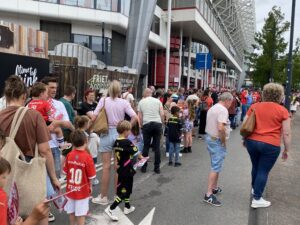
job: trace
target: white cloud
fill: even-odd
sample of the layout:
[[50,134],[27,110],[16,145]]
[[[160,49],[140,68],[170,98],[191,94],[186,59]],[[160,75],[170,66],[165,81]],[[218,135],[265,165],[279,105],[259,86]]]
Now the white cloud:
[[[287,21],[291,21],[291,16],[292,0],[255,0],[256,8],[256,25],[257,31],[261,30],[264,24],[264,20],[268,15],[268,13],[272,8],[275,5],[280,7],[282,12],[285,14],[285,20]],[[297,38],[300,38],[300,1],[296,1],[295,17],[294,32],[294,43]],[[289,42],[290,35],[290,31],[289,31],[284,34],[284,36],[287,42]]]

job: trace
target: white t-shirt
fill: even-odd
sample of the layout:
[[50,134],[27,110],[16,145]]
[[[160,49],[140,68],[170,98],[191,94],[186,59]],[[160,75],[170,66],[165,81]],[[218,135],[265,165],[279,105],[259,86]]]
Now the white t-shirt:
[[[219,137],[218,124],[218,123],[222,123],[226,125],[228,124],[228,120],[229,116],[228,109],[219,103],[216,104],[209,109],[207,113],[206,128],[205,130],[207,134],[213,137]],[[226,129],[226,133],[228,132]],[[228,133],[227,136],[229,136]]]
[[130,103],[132,103],[134,100],[134,98],[132,94],[128,92],[124,92],[126,93],[123,93],[122,98],[126,100]]
[[[69,118],[68,114],[65,107],[63,103],[57,100],[53,99],[49,99],[48,101],[51,107],[51,113],[50,117],[56,120],[66,121],[70,121]],[[51,137],[53,139],[49,141],[50,148],[53,148],[58,147],[58,143],[56,139],[57,139],[56,134],[52,133],[51,132]]]
[[99,136],[95,133],[90,133],[89,137],[88,148],[89,149],[92,156],[92,158],[97,158],[98,154],[98,149],[100,145],[100,140]]
[[0,98],[0,111],[6,108],[7,106],[6,100],[5,96],[4,96]]
[[138,111],[142,113],[143,117],[143,125],[148,124],[146,123],[153,122],[162,123],[160,114],[160,110],[162,110],[162,104],[158,99],[151,97],[145,97],[147,98],[143,98],[139,103],[138,107]]
[[300,105],[298,101],[297,100],[295,104],[291,104],[290,109],[292,111],[297,111],[299,105]]

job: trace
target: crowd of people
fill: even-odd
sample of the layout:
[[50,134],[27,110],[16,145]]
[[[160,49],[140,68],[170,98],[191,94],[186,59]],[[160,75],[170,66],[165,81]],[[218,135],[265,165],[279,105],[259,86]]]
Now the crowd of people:
[[[60,207],[69,215],[71,225],[83,225],[88,212],[92,186],[100,185],[100,194],[90,200],[95,204],[108,205],[111,175],[114,170],[114,201],[104,212],[114,221],[119,220],[115,210],[121,202],[125,203],[124,214],[132,213],[135,209],[130,203],[130,197],[132,193],[133,177],[136,172],[134,163],[139,160],[148,159],[150,149],[154,151],[153,170],[155,174],[161,174],[161,149],[164,145],[169,166],[180,167],[182,163],[180,158],[193,152],[193,138],[204,139],[211,159],[211,167],[208,178],[208,188],[202,200],[217,207],[221,205],[216,196],[223,191],[218,185],[218,180],[227,153],[226,144],[232,129],[236,129],[255,111],[256,125],[252,134],[243,139],[252,163],[252,190],[253,198],[251,206],[254,208],[270,206],[270,202],[262,198],[268,175],[279,155],[281,135],[283,138],[285,147],[283,156],[285,160],[290,147],[290,114],[281,104],[284,99],[284,90],[280,84],[267,84],[262,91],[243,89],[239,92],[225,89],[218,91],[213,88],[202,90],[193,89],[187,91],[183,88],[164,90],[152,86],[144,90],[142,98],[138,103],[134,97],[133,87],[129,87],[123,94],[120,82],[112,81],[105,95],[96,103],[96,93],[92,90],[86,90],[83,96],[84,100],[79,109],[75,110],[72,103],[77,90],[71,86],[66,86],[62,97],[56,101],[58,82],[55,77],[46,77],[32,86],[29,92],[18,76],[12,76],[5,81],[4,97],[0,101],[0,148],[3,155],[0,159],[0,209],[1,225],[9,219],[9,224],[46,224],[55,220],[54,216],[49,210],[49,200],[61,192],[61,182],[66,181],[66,204]],[[6,212],[11,206],[11,191],[18,178],[12,179],[15,175],[15,168],[19,165],[14,161],[6,160],[5,154],[9,152],[8,145],[15,144],[26,162],[31,162],[37,158],[36,152],[45,159],[44,167],[46,167],[45,182],[34,184],[36,189],[47,189],[39,202],[29,206],[34,211],[25,213],[21,207],[19,213],[23,219],[18,217],[11,220]],[[97,134],[93,129],[93,125],[101,113],[103,108],[106,112],[108,132]],[[295,93],[292,98],[290,111],[294,114],[299,107],[299,96]],[[95,171],[99,156],[99,152],[103,167],[100,180]],[[31,193],[20,196],[19,202],[25,202],[31,198]],[[140,171],[145,174],[150,165],[146,160]],[[264,113],[267,108],[271,113]],[[112,157],[115,165],[112,167]],[[15,124],[19,125],[16,131]]]

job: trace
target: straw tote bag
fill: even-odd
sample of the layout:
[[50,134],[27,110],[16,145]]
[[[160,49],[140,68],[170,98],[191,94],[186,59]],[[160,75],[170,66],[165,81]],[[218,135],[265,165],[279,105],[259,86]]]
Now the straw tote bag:
[[242,125],[240,130],[240,134],[245,138],[249,136],[253,133],[254,129],[255,129],[256,121],[255,108],[254,110],[253,108],[251,113],[247,119]]
[[36,204],[42,201],[46,198],[46,170],[45,159],[39,156],[38,152],[38,148],[36,144],[34,158],[30,162],[26,162],[24,155],[15,142],[15,137],[19,129],[21,123],[28,109],[24,107],[20,107],[16,112],[12,121],[10,133],[8,137],[6,137],[6,143],[2,149],[1,152],[2,157],[9,161],[11,165],[12,170],[8,178],[8,183],[5,189],[6,192],[9,196],[11,194],[12,186],[15,183],[17,187],[19,195],[19,213],[21,216],[25,216],[29,215]]
[[99,135],[103,134],[107,134],[108,132],[108,123],[107,116],[105,108],[105,101],[106,99],[104,97],[104,101],[103,106],[99,113],[99,114],[94,122],[93,127],[92,125],[92,130]]

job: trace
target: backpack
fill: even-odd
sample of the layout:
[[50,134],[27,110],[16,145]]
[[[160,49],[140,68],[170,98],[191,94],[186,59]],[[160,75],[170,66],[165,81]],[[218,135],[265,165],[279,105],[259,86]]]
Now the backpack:
[[206,101],[206,98],[205,100],[200,102],[199,105],[199,110],[202,111],[207,111],[208,109],[208,105]]

